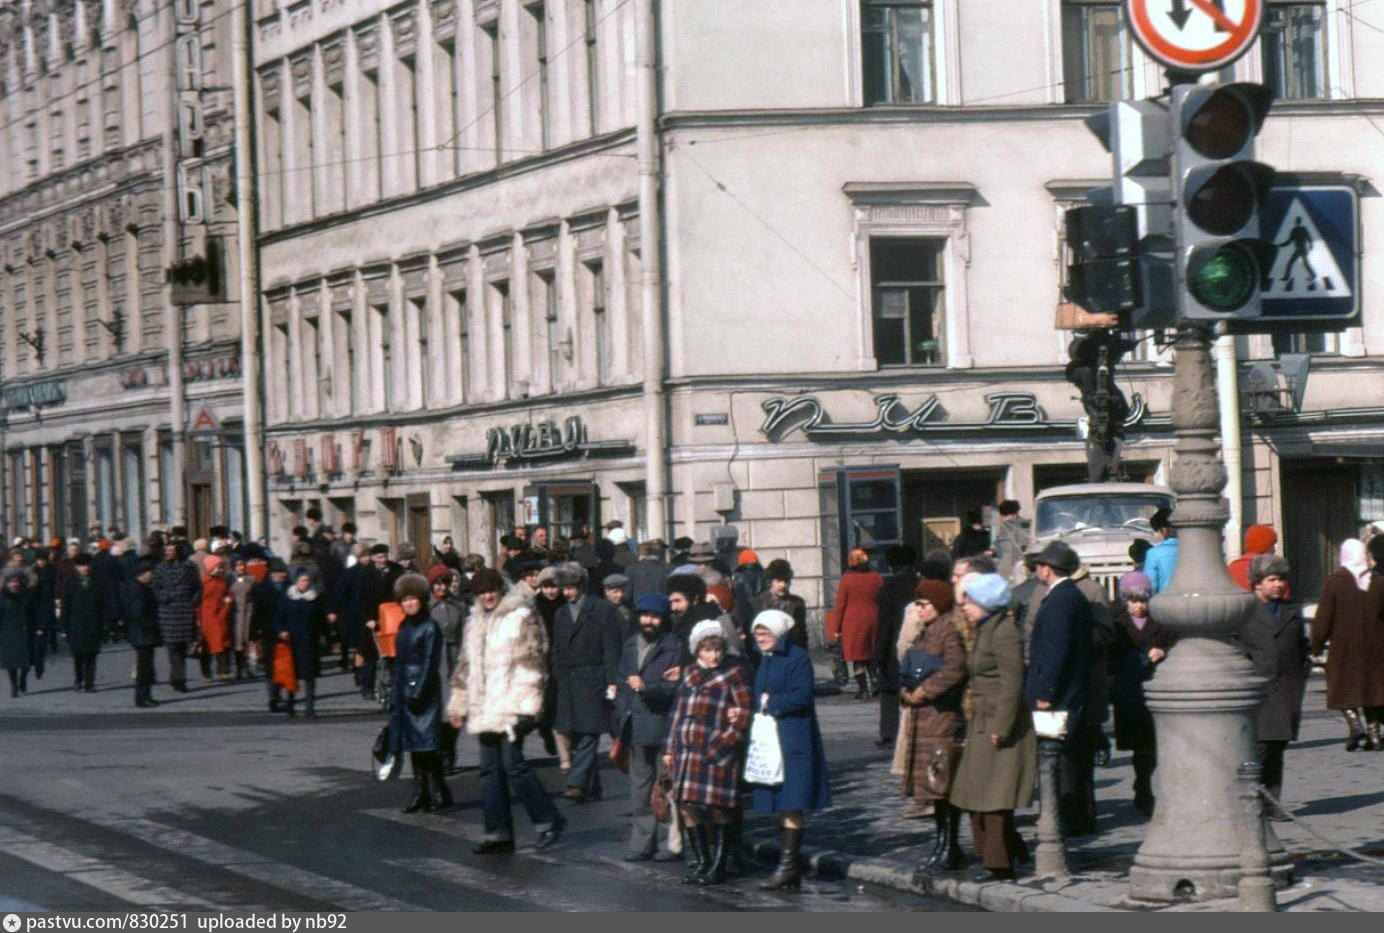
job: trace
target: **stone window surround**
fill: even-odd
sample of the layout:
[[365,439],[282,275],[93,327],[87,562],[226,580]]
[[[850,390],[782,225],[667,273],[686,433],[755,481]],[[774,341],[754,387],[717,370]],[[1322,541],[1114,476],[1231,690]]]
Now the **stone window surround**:
[[851,182],[842,187],[852,206],[852,239],[857,285],[857,368],[865,372],[881,369],[874,352],[869,243],[874,236],[943,238],[943,369],[967,369],[974,365],[970,334],[967,273],[970,263],[970,240],[966,225],[966,209],[979,196],[975,186],[964,182]]

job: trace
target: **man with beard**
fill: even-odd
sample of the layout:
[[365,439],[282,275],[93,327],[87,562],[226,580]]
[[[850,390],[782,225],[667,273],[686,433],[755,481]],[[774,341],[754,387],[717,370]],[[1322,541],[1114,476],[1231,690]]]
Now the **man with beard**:
[[558,684],[555,728],[572,736],[572,766],[568,776],[565,797],[578,803],[601,799],[602,791],[596,755],[601,734],[609,731],[609,712],[607,704],[614,699],[618,680],[617,673],[624,635],[613,606],[598,596],[587,592],[581,566],[571,562],[560,567],[558,578],[566,603],[556,614],[552,650],[552,665]]
[[[718,620],[722,610],[714,604],[706,601],[707,585],[701,576],[692,574],[673,574],[667,578],[665,585],[669,599],[671,614],[671,631],[685,645],[692,629],[699,621]],[[689,649],[683,656],[684,666],[693,660]]]

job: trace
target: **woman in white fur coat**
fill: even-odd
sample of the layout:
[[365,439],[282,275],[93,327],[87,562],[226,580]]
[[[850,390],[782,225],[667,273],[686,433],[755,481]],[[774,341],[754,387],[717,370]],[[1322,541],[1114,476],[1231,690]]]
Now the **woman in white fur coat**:
[[447,713],[452,726],[478,736],[481,757],[480,772],[485,831],[482,841],[472,850],[476,854],[496,854],[514,851],[511,793],[520,799],[538,833],[537,848],[545,848],[557,840],[566,823],[522,753],[523,737],[537,726],[543,703],[548,667],[548,643],[545,627],[534,607],[534,591],[520,582],[505,592],[504,578],[492,568],[478,570],[469,583],[475,599],[463,637],[462,650],[451,679]]

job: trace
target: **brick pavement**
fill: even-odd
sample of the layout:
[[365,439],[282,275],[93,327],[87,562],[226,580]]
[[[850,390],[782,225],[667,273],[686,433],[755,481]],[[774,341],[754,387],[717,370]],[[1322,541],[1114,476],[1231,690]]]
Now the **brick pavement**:
[[[819,714],[828,751],[834,807],[810,817],[805,847],[828,873],[907,888],[914,886],[913,867],[931,848],[932,820],[904,820],[898,778],[889,773],[889,751],[874,748],[876,706],[845,695],[819,697]],[[971,882],[964,880],[977,866],[941,876],[912,889],[945,895],[991,909],[1028,910],[1136,909],[1147,910],[1234,910],[1233,900],[1171,905],[1136,904],[1128,896],[1126,874],[1143,836],[1146,822],[1132,806],[1132,770],[1129,753],[1113,752],[1110,767],[1097,769],[1098,834],[1068,841],[1068,861],[1074,877],[1065,881]],[[1324,679],[1318,673],[1309,684],[1302,735],[1287,751],[1284,802],[1295,815],[1335,842],[1384,859],[1384,752],[1344,752],[1344,726],[1339,715],[1324,708]],[[1294,865],[1295,883],[1278,894],[1281,910],[1384,910],[1384,866],[1367,865],[1334,852],[1295,823],[1272,824]],[[767,821],[755,818],[747,835],[763,858],[776,856],[775,833]],[[1036,810],[1017,814],[1019,831],[1035,847]],[[963,829],[963,844],[970,856],[968,830]],[[818,674],[824,680],[830,669],[819,664]]]

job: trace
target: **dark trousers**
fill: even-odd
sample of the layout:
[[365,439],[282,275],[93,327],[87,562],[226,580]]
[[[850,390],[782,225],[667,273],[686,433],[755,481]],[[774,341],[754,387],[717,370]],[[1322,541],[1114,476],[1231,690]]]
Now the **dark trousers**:
[[480,750],[480,779],[486,839],[513,840],[513,826],[511,810],[513,797],[517,797],[537,830],[541,832],[551,827],[560,817],[556,807],[531,767],[524,758],[522,748],[523,733],[518,734],[516,741],[511,742],[506,733],[486,733],[478,735]]
[[169,664],[169,683],[173,685],[185,684],[187,679],[186,666],[188,643],[182,642],[171,642],[166,645]]
[[84,689],[93,689],[95,674],[97,653],[73,653],[74,663],[75,684]]
[[136,670],[135,697],[136,701],[149,698],[155,678],[154,647],[137,647],[135,651],[136,657]]
[[571,768],[567,778],[567,787],[578,788],[588,796],[601,796],[601,784],[597,751],[601,735],[590,733],[571,733]]
[[657,851],[661,828],[652,813],[651,797],[654,784],[660,765],[661,745],[647,746],[632,746],[629,760],[632,815],[632,823],[629,847],[629,854],[652,854]]
[[1063,835],[1085,835],[1095,832],[1096,811],[1094,785],[1094,750],[1091,731],[1085,727],[1073,731],[1063,743],[1058,763],[1058,797],[1060,826]]
[[892,742],[896,740],[900,722],[900,709],[899,690],[882,687],[879,696],[880,709],[879,714],[879,737],[882,742]]
[[973,846],[987,868],[993,870],[1012,869],[1014,864],[1028,861],[1028,848],[1015,829],[1013,810],[986,812],[974,812],[970,814]]
[[1282,794],[1284,755],[1288,742],[1284,740],[1258,741],[1258,755],[1262,770],[1261,782],[1267,791],[1281,802]]

